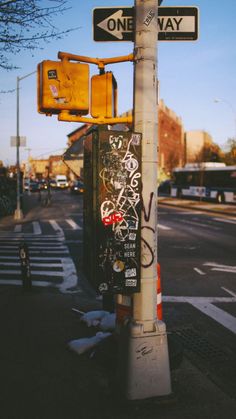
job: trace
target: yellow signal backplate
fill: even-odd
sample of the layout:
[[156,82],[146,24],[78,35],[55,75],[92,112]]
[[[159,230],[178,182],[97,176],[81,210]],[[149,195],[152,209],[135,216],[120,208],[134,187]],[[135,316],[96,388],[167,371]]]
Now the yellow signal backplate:
[[89,111],[89,64],[73,63],[66,60],[58,61],[51,61],[47,60],[42,62],[38,66],[38,111],[44,113],[53,114],[57,114],[64,110],[70,111],[71,114],[80,115],[86,115]]
[[110,118],[114,118],[117,114],[117,84],[112,72],[107,72],[103,74],[95,75],[91,78],[91,103],[90,112],[92,117],[97,118],[101,117]]

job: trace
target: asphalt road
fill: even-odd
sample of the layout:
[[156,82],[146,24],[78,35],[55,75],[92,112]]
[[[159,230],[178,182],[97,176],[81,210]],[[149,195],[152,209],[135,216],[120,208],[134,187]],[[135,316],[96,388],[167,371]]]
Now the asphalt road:
[[235,252],[236,217],[208,213],[192,209],[174,208],[159,204],[158,236],[159,240],[159,260],[161,265],[164,307],[164,317],[167,324],[167,330],[172,331],[184,348],[185,355],[200,369],[206,372],[211,379],[232,397],[236,397],[236,380],[235,376],[236,366],[236,264]]
[[[236,239],[236,218],[219,214],[210,214],[202,211],[179,208],[173,208],[159,205],[158,235],[159,239],[159,258],[162,268],[165,293],[169,295],[204,296],[227,296],[231,293],[236,295],[236,285],[235,281],[236,269],[236,255],[235,251]],[[225,291],[226,287],[230,292]]]
[[[213,214],[191,209],[173,208],[159,204],[158,237],[159,261],[161,265],[164,317],[168,331],[182,346],[186,357],[229,397],[236,399],[236,288],[235,277],[236,273],[235,256],[236,217]],[[18,252],[20,242],[24,241],[29,245],[33,285],[39,288],[48,288],[60,293],[79,292],[86,294],[84,284],[77,279],[82,268],[83,254],[83,196],[72,196],[68,191],[55,191],[52,196],[52,203],[48,206],[43,205],[44,200],[39,201],[37,194],[25,195],[25,204],[26,214],[22,222],[14,222],[10,216],[0,220],[0,287],[22,286]]]

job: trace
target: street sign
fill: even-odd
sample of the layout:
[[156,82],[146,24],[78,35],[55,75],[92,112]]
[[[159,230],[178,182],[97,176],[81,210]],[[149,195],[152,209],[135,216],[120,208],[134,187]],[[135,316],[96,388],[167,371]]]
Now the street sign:
[[96,41],[133,41],[134,35],[134,7],[114,7],[112,8],[97,8],[93,10],[93,39]]
[[[134,19],[134,7],[114,7],[112,8],[97,8],[93,10],[93,37],[94,41],[134,41],[134,29],[135,24]],[[158,41],[193,41],[198,39],[198,7],[193,7],[158,7]],[[147,27],[152,19],[152,11],[150,11],[144,22]]]
[[158,41],[194,41],[198,39],[198,7],[189,7],[158,7]]
[[[26,147],[26,136],[20,136],[19,139],[19,146],[22,147]],[[11,147],[16,147],[17,145],[17,136],[11,136]]]

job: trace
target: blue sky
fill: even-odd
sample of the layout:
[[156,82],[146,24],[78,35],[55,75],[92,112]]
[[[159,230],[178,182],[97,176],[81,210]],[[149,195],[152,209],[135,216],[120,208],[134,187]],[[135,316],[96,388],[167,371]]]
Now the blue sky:
[[[230,0],[224,3],[220,0],[164,0],[162,6],[198,6],[200,15],[199,40],[194,42],[158,42],[158,76],[160,84],[159,96],[182,120],[185,130],[205,130],[212,136],[214,141],[222,147],[228,139],[236,136],[236,50],[235,46],[236,36],[236,0]],[[63,39],[46,44],[42,44],[43,49],[35,51],[33,57],[28,51],[12,58],[21,69],[8,72],[0,70],[0,90],[7,90],[16,88],[16,76],[21,77],[36,70],[37,64],[46,59],[57,60],[57,51],[65,51],[80,55],[95,57],[110,57],[129,54],[133,51],[133,42],[94,42],[92,35],[92,9],[98,7],[133,6],[134,1],[124,0],[116,4],[115,0],[89,0],[83,1],[71,0],[67,2],[72,8],[62,16],[56,17],[54,23],[63,30],[69,27],[80,27],[77,31],[71,33]],[[66,147],[67,135],[77,127],[78,123],[59,122],[56,117],[47,117],[37,113],[36,84],[36,74],[21,81],[20,86],[20,135],[27,137],[27,147],[34,158],[47,157],[48,154],[60,154]],[[10,137],[16,135],[16,93],[0,94],[0,113],[1,123],[0,140],[1,148],[0,159],[6,164],[14,164],[16,159],[15,154],[15,148],[10,146]],[[132,90],[133,66],[130,62],[105,67],[113,71],[118,83],[118,103],[119,113],[132,108]],[[24,147],[20,149],[20,160],[26,160],[28,153]],[[92,74],[97,72],[97,68],[92,65],[91,70]],[[218,103],[213,102],[215,98],[223,99]]]

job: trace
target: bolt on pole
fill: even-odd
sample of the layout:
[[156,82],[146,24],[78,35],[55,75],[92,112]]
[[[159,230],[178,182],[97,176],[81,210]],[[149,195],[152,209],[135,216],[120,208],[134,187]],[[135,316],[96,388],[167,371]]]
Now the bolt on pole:
[[143,399],[160,396],[166,396],[171,394],[171,383],[167,337],[165,324],[157,319],[157,176],[158,163],[157,154],[157,134],[158,130],[157,99],[157,45],[158,33],[157,28],[158,0],[135,0],[135,41],[134,54],[135,58],[134,73],[134,131],[142,134],[142,201],[143,207],[141,225],[142,236],[141,259],[141,292],[133,295],[133,316],[132,321],[122,326],[120,337],[119,372],[126,398],[132,400]]

